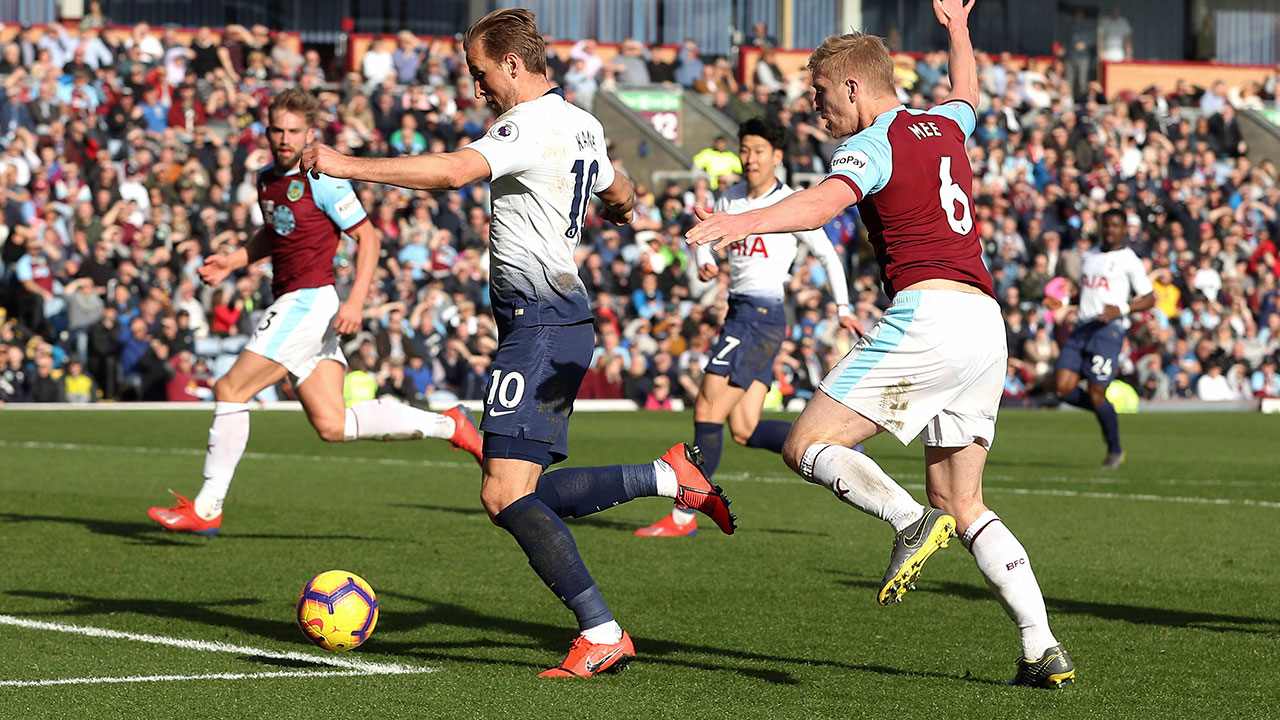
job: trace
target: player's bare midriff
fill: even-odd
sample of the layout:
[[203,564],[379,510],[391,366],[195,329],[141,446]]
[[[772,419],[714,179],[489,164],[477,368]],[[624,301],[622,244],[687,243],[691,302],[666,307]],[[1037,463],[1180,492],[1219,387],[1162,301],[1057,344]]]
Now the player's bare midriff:
[[947,279],[936,278],[922,281],[912,284],[902,290],[949,290],[981,295],[985,295],[984,291],[972,285],[965,283]]

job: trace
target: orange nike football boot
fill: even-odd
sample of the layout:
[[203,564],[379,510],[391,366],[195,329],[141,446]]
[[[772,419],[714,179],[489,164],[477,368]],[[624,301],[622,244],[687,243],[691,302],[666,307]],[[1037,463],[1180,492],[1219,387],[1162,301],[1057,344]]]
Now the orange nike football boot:
[[635,656],[634,646],[629,635],[624,631],[620,640],[615,643],[593,643],[581,636],[574,639],[567,657],[559,666],[540,673],[540,677],[587,677],[606,672],[619,672],[626,669]]
[[700,452],[696,447],[686,443],[680,443],[668,450],[661,459],[674,469],[678,482],[678,489],[675,499],[677,504],[697,510],[711,517],[722,532],[726,534],[733,534],[736,528],[736,515],[729,512],[730,501],[723,493],[721,487],[710,484],[701,471],[702,457]]
[[691,519],[688,523],[681,524],[676,522],[672,514],[668,514],[652,525],[635,530],[633,535],[640,537],[691,537],[697,535],[697,525],[696,518]]
[[203,519],[195,511],[194,504],[185,497],[170,490],[177,500],[173,507],[150,507],[147,513],[151,519],[166,529],[176,531],[189,532],[206,536],[213,536],[219,532],[222,513],[210,520]]
[[455,430],[449,441],[455,448],[464,450],[472,454],[478,463],[483,464],[482,439],[469,412],[464,405],[460,404],[442,414],[455,420]]

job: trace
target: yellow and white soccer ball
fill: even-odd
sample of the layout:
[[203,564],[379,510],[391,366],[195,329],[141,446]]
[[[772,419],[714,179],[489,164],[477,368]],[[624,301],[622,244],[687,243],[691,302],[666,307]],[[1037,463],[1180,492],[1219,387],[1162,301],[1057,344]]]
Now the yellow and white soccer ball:
[[353,649],[366,641],[373,631],[378,618],[378,603],[374,591],[366,581],[352,573],[340,570],[331,570],[315,576],[304,588],[298,601],[297,610],[298,623],[305,636],[317,646],[333,651],[343,651]]

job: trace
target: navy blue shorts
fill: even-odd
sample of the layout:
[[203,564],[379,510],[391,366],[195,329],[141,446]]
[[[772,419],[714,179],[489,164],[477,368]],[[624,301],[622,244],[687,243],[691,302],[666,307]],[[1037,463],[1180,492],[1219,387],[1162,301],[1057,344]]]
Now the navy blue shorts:
[[1096,319],[1075,327],[1062,349],[1055,368],[1069,370],[1093,383],[1104,386],[1108,385],[1115,376],[1126,330],[1118,320],[1106,324]]
[[731,297],[727,314],[717,343],[713,349],[705,372],[727,377],[732,386],[748,389],[756,379],[767,387],[773,383],[773,364],[786,333],[786,320],[781,303],[765,302],[743,297]]
[[531,325],[513,329],[501,341],[491,369],[485,396],[484,413],[480,427],[484,434],[484,456],[527,460],[547,466],[567,458],[569,418],[583,378],[588,369],[594,348],[594,327],[590,321],[573,325]]

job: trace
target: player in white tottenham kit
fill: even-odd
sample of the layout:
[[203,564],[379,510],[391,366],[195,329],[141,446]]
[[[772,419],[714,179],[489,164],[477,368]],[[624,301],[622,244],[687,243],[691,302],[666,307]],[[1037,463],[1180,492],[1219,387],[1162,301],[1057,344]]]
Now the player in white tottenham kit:
[[[1151,308],[1156,303],[1152,284],[1141,261],[1133,251],[1125,247],[1126,215],[1122,209],[1110,209],[1103,214],[1101,248],[1088,251],[1084,257],[1076,325],[1062,348],[1056,367],[1055,383],[1058,396],[1065,402],[1095,412],[1109,450],[1102,464],[1106,468],[1118,468],[1124,459],[1116,411],[1106,397],[1107,388],[1116,373],[1124,336],[1129,327],[1129,313]],[[1079,387],[1082,376],[1089,380],[1087,393]]]
[[[377,266],[380,242],[349,182],[333,178],[309,178],[297,168],[303,148],[312,139],[319,106],[314,96],[294,88],[276,95],[269,108],[267,135],[275,162],[257,174],[258,202],[267,221],[243,248],[206,258],[199,272],[203,281],[213,286],[223,282],[232,272],[268,256],[272,258],[274,300],[230,371],[215,383],[214,419],[208,437],[202,489],[192,502],[178,494],[174,506],[149,508],[149,517],[166,529],[210,536],[219,533],[224,502],[236,468],[246,448],[250,426],[248,401],[264,388],[289,375],[309,421],[323,440],[442,438],[480,458],[480,437],[463,405],[443,413],[431,413],[385,399],[365,401],[346,409],[342,391],[347,362],[338,344],[338,334],[351,334],[359,330],[368,289]],[[333,264],[341,232],[357,239],[356,276],[347,300],[341,304],[333,285]]]
[[567,456],[568,419],[594,348],[593,317],[573,256],[593,194],[603,202],[602,217],[620,224],[629,222],[635,194],[628,178],[615,173],[607,155],[603,128],[593,116],[570,104],[545,78],[545,46],[528,9],[504,9],[488,14],[468,30],[465,41],[468,66],[480,97],[500,116],[483,138],[456,152],[391,159],[349,158],[321,145],[306,150],[302,166],[313,172],[431,191],[489,180],[493,198],[491,300],[499,331],[499,346],[490,378],[484,414],[484,471],[481,499],[492,520],[515,538],[538,576],[577,617],[580,633],[562,664],[541,674],[547,677],[584,677],[625,667],[636,654],[631,638],[618,626],[586,568],[561,517],[582,517],[644,495],[674,498],[712,516],[723,532],[730,535],[736,527],[726,499],[701,475],[697,450],[681,442],[656,461],[639,465],[543,470]]
[[[726,248],[730,279],[729,310],[704,374],[694,409],[695,444],[703,455],[702,473],[712,478],[720,460],[724,425],[727,418],[733,439],[741,445],[780,453],[792,423],[780,420],[760,420],[761,405],[772,382],[773,363],[787,329],[782,296],[801,242],[825,268],[842,326],[860,336],[861,330],[849,307],[847,283],[842,265],[829,238],[820,230],[791,233],[773,233],[752,236]],[[716,212],[740,213],[774,204],[795,192],[775,177],[776,168],[782,161],[785,133],[775,121],[751,119],[739,128],[739,154],[746,179],[726,191],[715,203]],[[659,521],[634,533],[644,537],[686,537],[698,533],[694,512],[677,504],[673,512]],[[714,252],[706,245],[696,248],[696,263],[700,279],[708,282],[720,272]]]

